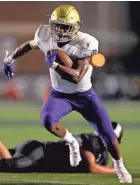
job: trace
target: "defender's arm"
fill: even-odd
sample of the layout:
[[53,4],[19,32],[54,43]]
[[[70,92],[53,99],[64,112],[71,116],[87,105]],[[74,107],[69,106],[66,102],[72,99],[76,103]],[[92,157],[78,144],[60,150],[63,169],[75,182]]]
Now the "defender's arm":
[[90,58],[88,57],[85,58],[77,60],[77,67],[78,68],[74,69],[60,65],[61,64],[58,64],[55,70],[61,75],[61,73],[64,77],[66,79],[71,82],[76,83],[80,82],[86,73],[88,69],[89,65],[89,62]]
[[4,159],[8,159],[12,158],[12,157],[9,151],[5,145],[1,142],[0,143],[0,158]]
[[89,151],[83,151],[85,157],[87,161],[90,173],[94,173],[105,174],[114,174],[115,173],[115,169],[110,167],[103,166],[99,164],[96,163],[95,156]]

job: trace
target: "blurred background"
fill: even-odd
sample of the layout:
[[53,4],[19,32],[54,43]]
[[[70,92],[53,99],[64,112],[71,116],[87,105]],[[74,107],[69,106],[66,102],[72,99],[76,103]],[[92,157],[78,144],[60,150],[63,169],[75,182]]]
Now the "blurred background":
[[[86,1],[78,2],[62,2],[0,2],[0,138],[6,145],[10,147],[26,139],[57,140],[58,138],[52,135],[41,125],[40,116],[40,109],[43,103],[48,97],[51,87],[48,69],[44,61],[44,55],[39,51],[33,51],[17,60],[15,64],[16,75],[12,80],[8,80],[3,71],[3,62],[5,54],[5,50],[13,51],[18,46],[24,42],[34,38],[34,33],[40,24],[48,24],[48,19],[54,8],[62,4],[70,4],[76,7],[81,15],[81,20],[85,23],[81,30],[90,34],[97,38],[100,42],[99,51],[105,55],[106,59],[106,64],[101,68],[94,68],[92,78],[93,87],[103,101],[112,120],[120,122],[124,127],[124,137],[121,146],[121,151],[130,170],[134,173],[139,173],[140,159],[139,161],[140,151],[138,146],[133,143],[139,142],[140,116],[140,38],[140,2],[99,2],[90,2]],[[93,132],[93,128],[77,113],[74,112],[60,121],[73,133],[88,132]]]
[[7,80],[3,73],[3,59],[5,54],[5,50],[13,51],[14,49],[25,41],[34,38],[34,33],[40,24],[48,24],[48,19],[53,9],[62,4],[70,4],[76,6],[80,13],[81,19],[84,23],[84,25],[81,30],[94,36],[100,41],[99,52],[103,53],[106,57],[106,65],[102,68],[95,68],[92,77],[93,86],[98,94],[105,100],[140,100],[140,57],[139,53],[140,47],[140,14],[139,10],[140,4],[139,2],[89,2],[85,2],[0,2],[0,77],[0,95],[1,99],[6,98],[13,99],[39,101],[47,97],[50,90],[50,84],[48,70],[44,62],[44,55],[39,51],[34,51],[16,61],[15,65],[16,71],[16,77],[10,81]]
[[[15,68],[16,72],[15,76],[12,80],[8,80],[3,71],[3,62],[5,54],[5,50],[13,51],[18,46],[24,42],[34,38],[35,31],[40,24],[48,24],[48,19],[54,8],[62,4],[69,4],[73,5],[78,9],[84,24],[81,30],[90,34],[97,38],[100,42],[99,47],[99,51],[105,55],[106,59],[106,64],[100,68],[94,68],[92,78],[93,87],[101,98],[112,120],[120,122],[123,126],[124,130],[124,135],[121,146],[121,150],[124,160],[133,176],[139,179],[140,155],[140,150],[138,145],[140,138],[140,51],[140,2],[109,2],[104,2],[96,1],[90,2],[86,1],[76,2],[28,2],[0,2],[0,140],[4,142],[8,147],[14,146],[24,140],[30,139],[49,140],[58,140],[58,138],[49,133],[41,124],[40,117],[40,109],[43,103],[48,97],[51,87],[48,69],[44,61],[44,55],[39,51],[33,51],[22,57],[15,62]],[[74,133],[89,132],[93,132],[93,128],[77,113],[74,112],[60,120],[70,132]],[[56,177],[48,178],[54,181]],[[10,179],[8,175],[5,179]],[[81,181],[83,184],[83,175]],[[87,180],[87,175],[85,179]]]
[[[24,139],[34,138],[43,139],[57,139],[57,138],[48,133],[41,125],[40,120],[40,109],[44,100],[46,100],[51,90],[48,70],[44,60],[44,55],[39,51],[33,51],[17,60],[15,63],[16,75],[10,82],[6,77],[3,71],[3,61],[5,54],[5,50],[9,50],[11,52],[18,46],[24,42],[34,38],[34,33],[40,24],[48,24],[48,19],[54,8],[62,4],[70,4],[76,7],[81,15],[81,20],[85,23],[81,30],[90,34],[97,38],[100,42],[99,51],[105,55],[106,59],[106,64],[101,68],[94,68],[92,78],[93,87],[104,102],[104,104],[107,109],[112,120],[121,122],[124,126],[126,130],[125,141],[122,148],[124,155],[130,154],[133,151],[137,151],[137,154],[140,154],[139,150],[133,143],[137,141],[139,137],[140,107],[140,54],[140,2],[96,2],[81,1],[83,2],[0,2],[0,139],[10,146]],[[69,116],[67,116],[62,121],[65,125],[72,133],[87,132],[92,132],[92,129],[88,123],[77,113],[73,113]],[[132,144],[130,139],[133,133],[133,138]],[[127,163],[131,163],[129,159]]]

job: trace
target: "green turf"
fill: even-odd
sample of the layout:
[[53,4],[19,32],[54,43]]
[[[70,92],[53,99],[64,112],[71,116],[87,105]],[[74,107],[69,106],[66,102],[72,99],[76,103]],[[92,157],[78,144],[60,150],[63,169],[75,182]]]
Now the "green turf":
[[[40,112],[41,104],[35,104],[17,103],[6,103],[0,102],[0,120],[11,120],[11,119],[15,120],[19,120],[19,121],[23,120],[31,121],[38,120],[39,122],[40,118]],[[116,103],[105,103],[105,107],[106,107],[110,116],[113,120],[124,122],[140,122],[140,105],[137,103],[124,103],[126,104],[120,103]],[[70,120],[69,119],[73,121],[76,119],[80,121],[81,120],[83,120],[83,118],[78,114],[74,112],[73,113],[68,115],[66,119],[66,120]]]
[[[35,104],[33,105],[17,103],[18,104],[0,102],[0,138],[9,148],[20,142],[26,139],[57,140],[57,138],[50,134],[41,126],[39,117],[40,105]],[[115,104],[109,103],[104,106],[106,106],[110,115],[113,120],[118,120],[123,124],[125,132],[124,133],[124,137],[121,146],[122,155],[124,156],[125,162],[132,173],[134,178],[133,184],[140,185],[140,159],[139,161],[140,151],[139,146],[138,146],[140,138],[139,134],[140,122],[140,105],[136,103],[137,104]],[[113,175],[102,175],[80,174],[8,174],[0,173],[0,185],[5,184],[21,184],[31,185],[35,184],[40,185],[40,184],[51,185],[55,185],[59,184],[64,185],[68,184],[95,185],[117,185],[119,184],[116,177]],[[78,114],[74,113],[62,119],[63,124],[73,133],[86,132],[91,132],[93,131],[92,127]]]

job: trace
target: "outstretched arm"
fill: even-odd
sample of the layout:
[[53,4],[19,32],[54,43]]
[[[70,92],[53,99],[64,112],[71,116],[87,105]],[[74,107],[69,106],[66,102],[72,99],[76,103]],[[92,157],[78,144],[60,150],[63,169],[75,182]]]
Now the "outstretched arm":
[[36,44],[34,40],[30,40],[32,41],[28,41],[24,43],[20,46],[12,53],[13,59],[15,59],[27,53],[33,49],[39,49],[38,45]]
[[39,49],[39,47],[38,46],[34,40],[30,40],[32,41],[28,41],[24,43],[20,46],[10,55],[5,58],[4,62],[7,63],[13,63],[13,61],[19,57],[23,56],[24,55],[30,51],[34,49]]
[[5,145],[1,142],[0,143],[0,158],[4,159],[8,159],[12,158],[12,157],[9,151]]
[[5,73],[9,80],[10,79],[14,76],[14,74],[15,72],[13,67],[12,64],[15,60],[16,59],[21,56],[27,53],[33,49],[37,49],[39,48],[35,41],[33,40],[31,41],[29,41],[24,43],[20,46],[10,55],[9,54],[8,50],[7,52],[6,50],[6,55],[4,61],[4,71]]
[[83,151],[83,153],[87,161],[90,173],[91,172],[92,173],[107,174],[114,174],[115,172],[114,168],[110,167],[103,166],[99,164],[96,163],[95,156],[89,151]]

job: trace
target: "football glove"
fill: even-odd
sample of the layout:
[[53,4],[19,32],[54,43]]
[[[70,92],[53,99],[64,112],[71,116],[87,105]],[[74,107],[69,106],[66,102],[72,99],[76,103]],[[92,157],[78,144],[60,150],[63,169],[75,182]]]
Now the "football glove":
[[8,51],[6,51],[6,54],[4,60],[4,71],[6,75],[8,78],[9,79],[10,79],[14,76],[15,72],[13,67],[12,64],[15,60],[13,59],[11,55],[10,56]]
[[51,68],[55,69],[58,65],[55,61],[56,61],[58,51],[57,50],[51,55],[50,51],[49,50],[46,57],[45,55],[45,61],[49,68]]

